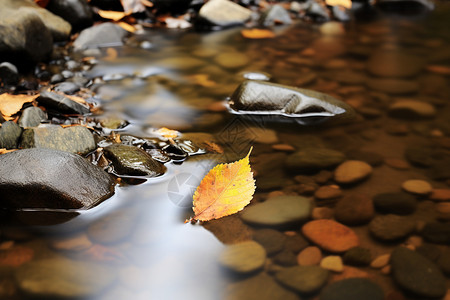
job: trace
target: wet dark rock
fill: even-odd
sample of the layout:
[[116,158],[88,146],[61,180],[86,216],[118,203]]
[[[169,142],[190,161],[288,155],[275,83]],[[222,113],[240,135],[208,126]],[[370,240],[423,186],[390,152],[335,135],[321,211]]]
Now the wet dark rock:
[[105,156],[112,160],[115,172],[120,175],[140,176],[155,177],[159,176],[165,173],[166,167],[161,163],[155,160],[143,150],[136,147],[118,144],[115,144],[104,148]]
[[40,125],[40,123],[47,120],[47,115],[43,110],[38,107],[36,107],[32,106],[27,108],[22,111],[22,115],[19,119],[19,125],[23,128],[27,128],[36,127]]
[[330,18],[329,10],[319,3],[315,1],[307,1],[306,14],[309,17],[319,22],[324,22],[329,20]]
[[229,104],[231,112],[239,114],[256,115],[268,115],[291,118],[301,124],[312,124],[325,121],[329,118],[339,119],[341,121],[354,119],[355,112],[349,105],[326,94],[310,90],[297,88],[261,81],[245,81],[235,90],[230,99]]
[[275,275],[276,280],[281,284],[299,293],[308,294],[314,293],[320,289],[325,284],[328,278],[329,271],[317,266],[296,266],[288,268],[278,271]]
[[383,156],[377,153],[368,151],[352,151],[347,153],[347,155],[348,159],[355,160],[363,161],[369,164],[374,167],[382,164],[384,160]]
[[273,26],[278,24],[282,24],[287,25],[292,23],[291,16],[290,18],[289,12],[280,5],[274,5],[265,10],[261,15],[259,22],[261,25],[269,27],[269,26]]
[[259,274],[237,282],[230,285],[227,299],[231,299],[266,300],[280,299],[287,300],[300,300],[300,297],[293,292],[287,290],[277,283],[272,277],[268,275],[264,272]]
[[353,226],[356,225],[361,225],[370,222],[375,214],[374,209],[373,203],[371,198],[365,195],[359,194],[348,194],[343,199],[339,200],[335,207],[335,219],[344,224]]
[[450,223],[444,223],[437,222],[433,223],[428,223],[426,224],[421,232],[421,234],[424,238],[426,240],[433,243],[449,245],[450,243]]
[[415,230],[416,224],[414,220],[408,217],[389,214],[387,215],[379,215],[374,218],[369,224],[369,230],[372,235],[378,239],[385,241],[394,241],[399,240],[405,238]]
[[344,279],[333,283],[325,287],[321,292],[319,298],[321,300],[345,300],[354,299],[377,300],[384,300],[384,295],[383,291],[380,286],[367,279],[363,278],[350,278],[348,279]]
[[[251,229],[245,224],[242,221],[237,215],[232,215],[219,219],[211,220],[202,224],[203,227],[213,233],[216,238],[225,244],[234,244],[245,241],[251,240]],[[192,204],[192,199],[189,199],[189,208]],[[259,243],[264,246],[260,241],[256,241]],[[198,182],[195,184],[198,185]]]
[[71,95],[74,94],[80,90],[80,86],[79,85],[72,82],[60,82],[62,83],[58,83],[55,87],[54,90],[58,92],[62,92],[62,93]]
[[273,255],[273,261],[277,264],[282,266],[289,267],[297,265],[297,258],[295,254],[291,251],[287,249],[286,249],[281,252],[277,253],[274,257]]
[[44,148],[60,150],[75,153],[86,154],[95,149],[96,147],[95,141],[90,130],[82,126],[75,126],[64,128],[58,125],[42,125],[36,128],[24,129],[20,143],[21,148]]
[[417,253],[418,253],[425,257],[431,261],[436,262],[440,256],[441,255],[441,251],[438,245],[428,243],[424,243],[415,249]]
[[294,235],[290,235],[286,237],[285,248],[286,249],[291,251],[296,254],[300,252],[302,250],[310,245],[310,243],[302,236],[304,235],[296,234]]
[[256,231],[255,231],[252,237],[253,239],[264,247],[266,251],[269,256],[281,251],[284,247],[286,240],[286,236],[279,231],[272,229],[261,229]]
[[277,197],[272,197],[263,202],[248,206],[240,215],[244,222],[256,225],[265,226],[282,226],[289,225],[306,221],[310,215],[312,207],[310,200],[306,198],[298,196],[275,196]]
[[61,17],[65,20],[70,23],[73,29],[76,30],[82,29],[92,25],[93,21],[93,16],[92,11],[86,0],[51,0],[46,8],[53,13]]
[[375,207],[377,211],[381,213],[403,215],[408,215],[413,213],[416,209],[418,202],[415,197],[409,194],[400,192],[396,192],[392,193],[384,193],[378,194],[373,198],[373,202]]
[[396,15],[414,16],[418,16],[429,12],[433,10],[435,6],[434,2],[427,0],[380,0],[376,2],[376,7],[384,12]]
[[0,148],[12,149],[16,149],[18,145],[19,140],[22,133],[22,130],[19,125],[11,121],[7,121],[7,122],[2,123],[0,129]]
[[24,7],[20,8],[12,5],[14,1],[2,1],[0,9],[0,26],[2,29],[0,32],[0,53],[2,60],[7,59],[17,63],[23,63],[23,59],[34,62],[38,62],[47,59],[52,52],[53,42],[52,34],[38,15],[30,8]]
[[154,0],[152,1],[153,5],[153,9],[154,7],[158,12],[162,14],[167,13],[175,14],[176,15],[185,13],[189,7],[192,1],[193,0]]
[[441,272],[435,264],[421,255],[411,250],[404,247],[398,247],[392,252],[390,262],[393,276],[398,285],[414,295],[425,298],[439,298],[444,296],[446,292],[446,281]]
[[225,0],[216,0],[212,1],[209,1],[202,6],[199,12],[199,16],[207,21],[212,24],[220,26],[225,27],[242,24],[250,18],[252,12],[248,9],[241,6],[231,1]]
[[15,85],[19,82],[20,76],[16,67],[16,66],[8,62],[3,62],[1,63],[0,64],[0,82],[3,82],[4,85]]
[[21,292],[29,297],[51,299],[58,298],[58,299],[94,297],[115,281],[116,276],[115,272],[112,272],[110,268],[98,264],[71,260],[59,257],[45,259],[36,260],[21,266],[15,270],[14,275],[16,281]]
[[290,170],[299,172],[310,171],[316,171],[324,169],[333,167],[341,163],[345,160],[345,155],[341,152],[335,150],[323,148],[306,148],[306,149],[296,152],[288,156],[285,162],[286,167]]
[[354,247],[349,250],[345,253],[343,257],[343,261],[346,265],[361,266],[367,266],[371,263],[372,259],[372,255],[371,254],[370,249],[359,247]]
[[118,25],[111,23],[104,23],[99,25],[90,27],[83,30],[73,44],[75,51],[79,51],[91,48],[118,46],[123,45],[123,40],[128,33]]
[[408,161],[412,164],[419,167],[431,167],[435,165],[443,165],[443,160],[448,157],[448,154],[441,150],[435,147],[427,146],[411,146],[405,149],[405,156]]
[[89,108],[70,99],[64,96],[53,92],[48,91],[44,91],[40,93],[40,96],[35,100],[41,105],[42,105],[48,109],[51,109],[63,114],[86,114],[90,113]]
[[16,151],[0,155],[0,192],[2,196],[1,206],[7,208],[57,208],[66,209],[92,207],[114,194],[113,181],[109,175],[80,156],[70,153],[56,150],[35,148]]

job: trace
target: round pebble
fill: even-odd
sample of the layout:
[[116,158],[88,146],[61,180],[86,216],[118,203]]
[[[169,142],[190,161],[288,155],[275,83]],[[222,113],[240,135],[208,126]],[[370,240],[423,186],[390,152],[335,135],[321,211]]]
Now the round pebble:
[[408,180],[402,183],[402,188],[406,191],[413,194],[422,195],[426,195],[432,192],[433,189],[431,185],[426,181],[413,179],[414,180]]
[[433,243],[440,244],[449,245],[450,243],[450,223],[444,222],[433,222],[431,223],[426,223],[421,232],[422,237],[426,240]]
[[349,225],[360,225],[368,223],[372,219],[374,215],[374,208],[373,203],[371,198],[365,195],[361,194],[349,194],[342,199],[338,201],[335,207],[335,216],[336,220],[344,224]]
[[297,261],[300,266],[303,266],[318,265],[322,259],[322,254],[321,249],[315,246],[309,246],[302,250],[297,256]]
[[370,264],[371,267],[373,268],[380,269],[387,265],[389,265],[388,264],[390,260],[390,254],[382,254],[384,255],[377,256]]
[[436,114],[436,110],[433,105],[423,101],[404,99],[406,100],[399,100],[392,104],[389,108],[389,115],[396,118],[405,119],[411,119],[415,120],[419,118],[433,118]]
[[248,241],[236,244],[226,247],[221,254],[219,258],[220,263],[225,267],[236,272],[241,273],[247,273],[255,271],[262,268],[265,262],[266,258],[266,252],[264,248],[259,244],[253,241]]
[[384,161],[386,165],[387,165],[395,169],[402,170],[406,170],[410,168],[408,162],[402,159],[394,158],[386,158]]
[[359,239],[353,230],[344,225],[332,220],[323,219],[321,220],[316,220],[308,222],[302,227],[302,231],[306,238],[307,238],[324,250],[335,253],[344,252],[351,248],[359,245]]
[[435,206],[436,211],[438,214],[438,219],[443,220],[450,220],[450,202],[442,202],[440,203],[436,203]]
[[416,209],[417,205],[417,201],[415,197],[411,195],[401,192],[396,193],[384,193],[374,196],[373,201],[376,210],[381,213],[389,213],[401,215],[408,215],[413,213]]
[[391,259],[392,273],[395,280],[403,289],[420,297],[427,298],[439,298],[444,296],[447,290],[445,278],[435,264],[423,256],[415,252],[404,247],[398,247],[392,252]]
[[298,265],[297,264],[297,262],[296,255],[291,250],[285,249],[277,254],[273,257],[273,261],[278,264],[282,266],[288,266],[286,267]]
[[435,201],[450,201],[450,189],[433,189],[431,194],[429,195],[429,199]]
[[243,221],[256,225],[267,226],[281,226],[296,223],[303,222],[309,218],[312,207],[310,200],[306,198],[298,196],[278,196],[267,199],[265,202],[257,203],[247,207],[240,215]]
[[330,256],[324,257],[320,262],[320,267],[322,267],[324,269],[329,270],[335,272],[342,272],[344,269],[344,267],[342,259],[340,256],[332,255]]
[[369,224],[369,230],[372,235],[377,238],[383,241],[393,241],[401,239],[406,237],[410,234],[415,230],[415,221],[408,217],[389,214],[387,215],[379,215],[374,218]]
[[367,279],[363,278],[348,278],[333,283],[325,287],[321,292],[319,298],[321,300],[348,300],[352,299],[377,300],[384,300],[384,295],[382,289],[377,285],[371,281]]
[[361,161],[354,160],[346,161],[337,167],[334,174],[334,178],[336,182],[343,184],[350,184],[361,181],[369,176],[372,172],[372,167],[368,163]]
[[337,186],[331,185],[329,186],[322,186],[315,191],[314,196],[316,198],[319,200],[325,200],[338,198],[342,196],[342,190]]
[[254,232],[253,236],[253,240],[254,240],[258,243],[264,247],[268,255],[272,255],[282,250],[284,246],[286,240],[286,236],[282,233],[276,230],[272,229],[262,229]]
[[334,210],[328,207],[315,207],[312,211],[312,219],[316,220],[321,219],[332,219],[334,215]]
[[371,78],[367,80],[367,86],[371,89],[375,91],[383,92],[388,94],[397,95],[413,93],[417,92],[419,90],[419,86],[418,82],[410,80],[401,79],[381,78]]
[[421,57],[411,54],[406,53],[403,51],[391,51],[382,50],[380,51],[376,51],[369,59],[367,63],[367,68],[369,72],[377,76],[386,77],[408,77],[416,75],[420,72],[424,65],[424,61]]
[[355,247],[344,253],[343,260],[347,265],[362,266],[366,266],[370,264],[372,260],[372,256],[370,250],[365,248],[359,247]]
[[321,267],[315,266],[295,266],[288,268],[284,269],[276,273],[275,276],[276,280],[283,285],[299,293],[304,293],[308,294],[313,293],[319,290],[327,281],[329,272]]

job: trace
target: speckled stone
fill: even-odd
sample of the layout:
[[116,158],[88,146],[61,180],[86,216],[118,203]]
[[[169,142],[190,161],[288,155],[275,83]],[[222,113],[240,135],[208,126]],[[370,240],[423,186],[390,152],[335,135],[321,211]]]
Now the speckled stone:
[[253,241],[248,241],[239,243],[226,247],[222,253],[220,254],[219,261],[223,266],[229,269],[238,273],[249,273],[257,270],[262,268],[265,262],[266,258],[266,252],[264,248],[259,244]]
[[276,280],[281,284],[299,293],[304,293],[309,294],[318,291],[327,281],[329,272],[321,267],[315,266],[296,266],[287,268],[276,273],[275,276]]
[[368,177],[372,172],[372,167],[368,163],[361,161],[354,160],[346,161],[338,166],[335,171],[334,176],[335,181],[341,184],[350,184],[358,182]]
[[321,292],[319,298],[321,300],[348,300],[352,299],[377,300],[384,300],[384,295],[382,289],[378,285],[367,279],[363,278],[348,278],[333,283],[324,288]]
[[379,215],[374,218],[369,224],[369,229],[372,235],[381,240],[386,241],[392,241],[401,239],[406,237],[414,231],[415,227],[415,221],[408,217],[395,215],[391,214],[385,215]]
[[323,219],[321,220],[316,220],[308,222],[302,227],[302,231],[306,238],[307,238],[324,250],[335,253],[344,252],[351,248],[359,245],[359,239],[353,230],[346,226],[332,220]]
[[398,247],[392,252],[391,259],[392,273],[395,280],[403,289],[420,297],[428,298],[436,298],[443,297],[447,291],[445,278],[435,264],[421,255],[404,247]]

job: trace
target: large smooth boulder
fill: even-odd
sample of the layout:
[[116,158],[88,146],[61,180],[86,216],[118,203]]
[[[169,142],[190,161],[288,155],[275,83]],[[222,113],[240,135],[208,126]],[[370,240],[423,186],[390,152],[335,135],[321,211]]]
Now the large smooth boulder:
[[112,195],[114,191],[114,180],[100,168],[90,163],[85,159],[78,155],[57,150],[34,148],[30,149],[20,150],[0,155],[0,195],[1,193],[0,207],[17,209],[32,208],[75,209],[84,209],[93,207]]
[[93,14],[91,8],[88,4],[86,0],[53,0],[49,2],[47,8],[48,10],[61,17],[65,20],[69,22],[74,29],[82,29],[91,26],[93,23]]

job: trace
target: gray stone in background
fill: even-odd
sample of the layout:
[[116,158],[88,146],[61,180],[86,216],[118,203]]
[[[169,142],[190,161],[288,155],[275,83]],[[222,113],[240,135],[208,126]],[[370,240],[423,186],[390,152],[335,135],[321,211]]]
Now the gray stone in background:
[[2,62],[0,65],[0,81],[1,81],[6,85],[15,85],[19,82],[20,76],[16,67],[16,66],[8,62]]
[[44,60],[49,57],[52,51],[53,43],[52,35],[41,19],[32,9],[25,8],[12,9],[0,1],[0,54],[3,59],[7,58],[16,61],[21,57],[36,62]]
[[341,152],[335,150],[323,148],[308,148],[303,150],[299,151],[288,156],[285,162],[287,168],[294,171],[317,171],[319,170],[333,167],[341,163],[345,160],[345,155]]
[[69,22],[74,29],[80,29],[88,27],[93,24],[93,16],[91,8],[88,4],[86,0],[53,0],[49,2],[46,8],[53,13],[61,17],[68,22]]
[[49,208],[62,209],[89,208],[95,206],[114,193],[114,183],[110,175],[80,156],[75,154],[56,150],[35,148],[16,151],[0,155],[0,191],[1,197],[0,206],[4,208]]
[[278,24],[276,23],[281,24],[287,25],[292,23],[292,21],[290,17],[289,12],[280,5],[273,5],[268,9],[264,12],[262,14],[260,18],[259,23],[264,26],[272,26]]
[[12,149],[16,149],[18,145],[18,142],[22,133],[22,130],[19,125],[11,121],[7,121],[7,122],[2,123],[2,125],[0,128],[0,148]]
[[276,280],[283,285],[299,293],[304,293],[308,294],[313,293],[319,290],[326,282],[328,278],[329,271],[322,268],[318,266],[294,266],[282,270],[276,273],[275,276]]
[[109,267],[98,264],[72,260],[59,257],[38,260],[25,264],[16,269],[14,273],[15,280],[23,293],[30,297],[37,297],[41,299],[73,299],[90,298],[95,296],[112,284],[116,277],[116,274]]
[[62,95],[48,91],[42,91],[39,96],[36,100],[39,104],[44,106],[49,109],[53,109],[60,113],[67,114],[86,114],[90,113],[89,108],[70,99]]
[[231,1],[227,0],[213,0],[209,1],[202,6],[199,12],[199,16],[204,19],[205,19],[213,24],[221,26],[230,26],[235,25],[242,24],[250,18],[252,12],[248,9],[241,6]]
[[45,148],[65,151],[73,153],[86,154],[95,149],[96,145],[93,135],[86,127],[80,126],[75,126],[64,128],[58,125],[41,125],[40,127],[32,128],[24,130],[21,140],[20,145],[23,148]]
[[56,85],[54,89],[55,91],[70,95],[74,94],[80,90],[80,86],[78,84],[71,82],[61,82]]
[[165,173],[166,167],[161,163],[155,160],[147,153],[143,150],[133,146],[119,144],[115,144],[104,148],[105,156],[112,160],[115,172],[120,175],[139,176],[143,176],[154,177],[159,176]]
[[403,289],[420,297],[427,298],[438,298],[443,297],[446,293],[446,279],[435,264],[423,256],[411,250],[404,247],[398,247],[392,252],[390,261],[392,269],[392,273],[395,280]]
[[123,39],[127,34],[127,32],[119,26],[115,24],[111,23],[104,23],[99,25],[90,27],[83,30],[73,44],[75,51],[79,51],[91,48],[118,46],[123,45]]
[[[7,9],[5,8],[11,9],[16,11],[20,10],[24,13],[30,13],[36,15],[40,18],[42,22],[50,33],[55,41],[63,41],[68,39],[71,31],[71,25],[60,17],[55,15],[46,9],[42,8],[36,4],[32,1],[22,0],[2,0],[0,3],[0,11]],[[37,36],[34,38],[39,38],[40,33],[36,30]],[[30,49],[31,52],[35,49]]]
[[19,125],[23,128],[27,128],[36,127],[40,125],[40,123],[47,120],[47,115],[43,110],[38,107],[36,107],[32,106],[27,108],[22,111],[22,115],[19,119]]

